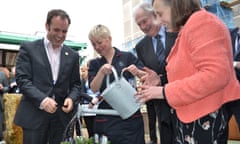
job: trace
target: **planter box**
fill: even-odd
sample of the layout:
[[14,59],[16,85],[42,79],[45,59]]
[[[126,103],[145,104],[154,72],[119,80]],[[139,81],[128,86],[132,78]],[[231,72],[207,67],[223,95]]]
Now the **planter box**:
[[14,124],[13,121],[15,114],[17,108],[21,98],[21,94],[15,94],[7,93],[3,95],[4,114],[5,120],[5,124],[6,128],[4,134],[4,138],[7,144],[22,144],[23,139],[22,128]]

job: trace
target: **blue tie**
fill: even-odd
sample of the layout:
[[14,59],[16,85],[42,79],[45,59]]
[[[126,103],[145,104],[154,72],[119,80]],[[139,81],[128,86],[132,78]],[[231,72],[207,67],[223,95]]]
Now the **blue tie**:
[[158,62],[161,68],[163,68],[165,65],[165,50],[163,44],[161,40],[161,36],[159,35],[158,35],[155,37],[157,40],[156,55],[158,59]]

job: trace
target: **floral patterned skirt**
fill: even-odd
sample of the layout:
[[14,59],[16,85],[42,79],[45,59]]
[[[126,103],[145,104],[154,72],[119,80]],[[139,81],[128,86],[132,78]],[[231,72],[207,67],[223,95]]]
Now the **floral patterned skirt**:
[[173,123],[173,127],[175,135],[175,137],[174,144],[227,144],[228,134],[228,125],[229,115],[224,105],[223,107],[222,107],[216,111],[209,114],[191,123],[184,123],[182,122],[178,119],[174,110],[171,111],[171,119]]

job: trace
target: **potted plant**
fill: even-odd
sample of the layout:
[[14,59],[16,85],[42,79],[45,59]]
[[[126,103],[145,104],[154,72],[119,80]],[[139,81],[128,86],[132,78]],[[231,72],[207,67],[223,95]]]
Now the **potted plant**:
[[81,130],[81,124],[80,119],[77,114],[75,114],[66,127],[65,132],[64,130],[63,141],[59,144],[110,144],[110,142],[107,137],[108,136],[103,135],[99,137],[98,134],[95,134],[95,137],[86,138],[81,135],[81,131],[79,136],[74,137],[74,129],[76,125],[76,123],[78,123]]
[[62,144],[110,144],[110,141],[108,141],[106,136],[102,136],[99,140],[95,140],[93,137],[89,138],[86,138],[82,136],[78,136],[73,140],[74,139],[67,141],[59,143]]

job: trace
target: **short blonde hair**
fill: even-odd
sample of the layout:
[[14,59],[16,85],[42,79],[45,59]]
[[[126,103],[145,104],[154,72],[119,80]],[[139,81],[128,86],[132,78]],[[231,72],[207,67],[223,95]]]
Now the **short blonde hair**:
[[107,37],[111,36],[111,34],[109,28],[103,25],[99,24],[95,26],[90,30],[88,37],[91,41],[92,38],[100,38],[98,37],[109,38]]

